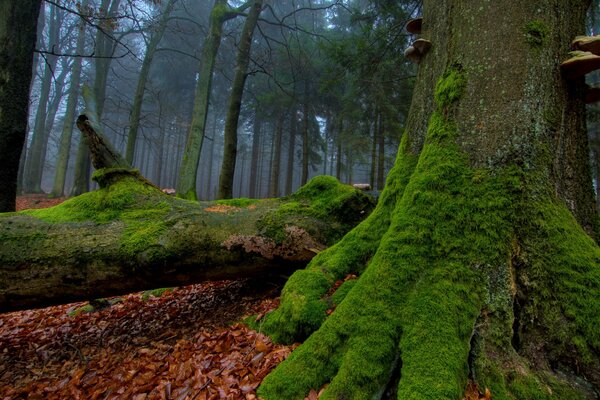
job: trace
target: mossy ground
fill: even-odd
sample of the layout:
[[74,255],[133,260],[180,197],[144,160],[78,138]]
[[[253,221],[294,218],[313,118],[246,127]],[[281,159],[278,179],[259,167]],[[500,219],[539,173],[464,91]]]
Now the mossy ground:
[[[321,399],[359,399],[380,398],[399,359],[401,364],[401,377],[397,395],[399,399],[458,399],[462,397],[469,373],[481,384],[492,388],[494,398],[523,399],[546,399],[551,392],[563,399],[577,398],[572,388],[546,369],[534,370],[525,356],[517,353],[511,341],[515,318],[513,304],[521,271],[514,272],[516,246],[524,247],[519,257],[528,257],[529,272],[534,283],[524,312],[539,319],[531,326],[524,326],[524,340],[532,339],[539,322],[561,326],[553,314],[566,318],[572,346],[582,354],[598,355],[598,304],[599,292],[597,247],[577,225],[564,206],[551,202],[549,197],[540,198],[540,203],[524,208],[522,199],[528,188],[522,169],[516,166],[493,170],[470,168],[468,159],[456,144],[459,133],[452,119],[452,106],[460,97],[468,76],[454,66],[439,81],[436,91],[437,110],[431,117],[425,145],[416,163],[403,144],[380,203],[373,214],[335,246],[316,257],[306,270],[296,272],[283,289],[281,307],[267,316],[263,328],[277,341],[307,340],[263,382],[257,394],[264,399],[303,399],[312,388],[317,390],[328,383]],[[324,296],[334,282],[346,273],[362,273],[359,280],[339,296],[344,298],[330,317],[326,317],[327,304]],[[535,233],[514,231],[525,217]],[[525,237],[540,239],[544,246],[528,242]],[[556,336],[543,334],[544,339]]]

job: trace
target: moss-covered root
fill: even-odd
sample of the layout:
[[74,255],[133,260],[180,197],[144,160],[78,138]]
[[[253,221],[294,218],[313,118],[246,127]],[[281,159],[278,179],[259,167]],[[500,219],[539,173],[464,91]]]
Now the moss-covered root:
[[405,136],[400,144],[398,160],[388,176],[386,188],[372,214],[335,245],[317,255],[306,269],[295,272],[286,284],[282,294],[280,307],[275,311],[267,315],[263,328],[277,342],[290,343],[303,340],[320,326],[325,319],[328,306],[324,297],[335,281],[343,278],[349,274],[360,274],[377,249],[383,236],[389,227],[392,213],[415,167],[416,157],[407,151]]
[[[441,108],[432,116],[425,145],[417,164],[392,213],[390,223],[369,266],[335,311],[311,337],[264,380],[257,393],[266,400],[303,398],[309,391],[329,383],[323,394],[323,399],[370,399],[378,396],[385,387],[394,364],[399,358],[402,366],[398,391],[400,399],[456,399],[462,396],[468,373],[468,359],[470,340],[475,322],[484,303],[485,286],[481,284],[485,265],[496,265],[507,258],[510,240],[514,189],[519,183],[510,170],[491,173],[485,170],[473,170],[456,144],[456,127]],[[450,71],[439,83],[436,99],[440,105],[449,105],[459,97],[462,80],[457,71]],[[318,289],[317,278],[309,281]]]

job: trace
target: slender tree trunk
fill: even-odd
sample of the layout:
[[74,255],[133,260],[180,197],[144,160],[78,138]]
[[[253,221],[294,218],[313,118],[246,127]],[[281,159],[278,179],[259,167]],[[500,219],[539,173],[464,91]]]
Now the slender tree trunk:
[[4,188],[0,192],[0,212],[15,211],[15,205],[19,162],[27,130],[27,114],[30,88],[32,77],[33,52],[36,41],[36,28],[41,5],[41,0],[25,0],[17,2],[4,0],[0,2],[0,180]]
[[373,131],[372,138],[371,156],[370,177],[370,184],[372,189],[375,189],[375,180],[377,172],[377,153],[378,131],[379,113],[375,113],[375,119],[371,125],[372,133]]
[[238,52],[235,74],[230,95],[228,111],[225,124],[224,137],[224,144],[223,159],[219,183],[219,198],[228,199],[232,197],[234,175],[237,151],[237,133],[242,99],[250,58],[250,54],[253,36],[255,28],[258,22],[258,18],[262,10],[263,0],[255,0],[250,9],[242,30]]
[[[75,163],[74,174],[74,182],[70,195],[75,196],[88,191],[90,187],[90,174],[91,170],[89,149],[84,139],[80,139]],[[94,81],[94,91],[99,118],[102,118],[106,93],[106,86],[112,58],[96,58],[94,61],[95,68]],[[95,39],[95,53],[102,57],[109,57],[113,54],[116,42],[110,37],[114,31],[108,27],[97,31]],[[102,0],[99,10],[104,10],[107,16],[113,16],[117,15],[119,6],[121,0]]]
[[344,126],[344,122],[343,117],[339,116],[339,127],[338,134],[336,138],[336,178],[341,181],[342,163],[342,158],[343,154],[342,147],[342,139]]
[[386,122],[384,116],[380,115],[378,127],[377,141],[378,145],[378,155],[377,178],[377,189],[381,191],[384,187],[385,169],[385,136]]
[[[31,144],[26,160],[23,190],[28,193],[41,193],[41,183],[43,168],[43,149],[47,138],[45,134],[45,130],[52,85],[55,79],[56,68],[58,57],[51,55],[46,55],[45,60],[44,74],[41,80],[41,84],[37,110],[34,125]],[[50,20],[48,46],[60,52],[59,41],[59,35],[62,22],[62,16],[56,6],[52,6]]]
[[[309,114],[310,110],[309,109],[308,98],[305,98],[303,109],[303,116],[302,139],[302,166],[301,185],[305,185],[308,180],[309,170],[309,152],[310,148],[309,139],[309,122],[310,118]],[[305,80],[305,96],[308,96],[309,83]]]
[[135,93],[130,119],[130,124],[125,155],[127,161],[133,165],[133,159],[139,127],[145,89],[149,75],[154,56],[166,29],[169,18],[175,4],[174,0],[164,0],[159,20],[156,24],[156,27],[152,27],[153,31],[150,36],[142,64]]
[[294,175],[295,159],[295,149],[297,130],[297,111],[294,106],[290,115],[290,125],[289,136],[288,151],[287,160],[286,179],[285,195],[292,193]]
[[252,147],[251,164],[250,168],[249,189],[249,198],[256,198],[257,180],[259,164],[258,162],[261,149],[261,139],[262,117],[259,111],[259,107],[257,104],[255,112],[253,130]]
[[[304,271],[296,272],[284,287],[279,309],[269,314],[260,326],[277,341],[305,341],[263,381],[257,395],[267,400],[301,398],[322,387],[321,399],[376,399],[389,388],[397,399],[463,399],[468,377],[475,381],[483,393],[487,387],[494,399],[571,399],[596,398],[600,384],[600,248],[581,228],[590,228],[594,214],[587,153],[583,79],[569,80],[558,65],[569,57],[571,40],[584,33],[587,0],[423,0],[423,35],[433,46],[420,62],[412,103],[398,156],[375,212],[334,247],[319,254]],[[322,300],[331,297],[333,283],[355,272],[361,277],[337,295],[344,297],[329,314]],[[585,378],[593,387],[577,384]],[[484,27],[494,20],[494,30]]]
[[228,9],[227,0],[215,0],[210,18],[208,35],[205,40],[200,63],[200,69],[198,82],[196,86],[192,121],[188,133],[179,175],[177,187],[177,196],[191,200],[197,200],[196,185],[198,169],[205,131],[215,62],[222,36],[223,26],[227,20],[236,17]]
[[283,127],[285,119],[286,113],[281,112],[278,118],[277,123],[275,130],[275,134],[273,146],[273,161],[271,171],[270,182],[269,197],[275,197],[279,196],[280,167],[281,163],[282,142],[283,132]]

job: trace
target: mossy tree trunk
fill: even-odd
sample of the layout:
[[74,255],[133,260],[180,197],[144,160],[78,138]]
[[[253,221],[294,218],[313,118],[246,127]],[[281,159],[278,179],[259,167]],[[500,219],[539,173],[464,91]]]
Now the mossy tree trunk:
[[21,153],[26,136],[27,128],[27,114],[29,102],[29,94],[32,77],[33,51],[36,43],[36,27],[41,4],[41,0],[29,0],[18,2],[4,0],[0,2],[0,180],[3,186],[0,196],[0,212],[14,211],[17,186],[17,178]]
[[[489,388],[494,399],[562,399],[597,398],[600,382],[600,250],[590,235],[595,215],[588,161],[582,79],[566,82],[558,65],[567,58],[571,39],[583,33],[588,0],[496,0],[424,0],[423,37],[433,42],[432,50],[421,60],[412,104],[398,156],[375,212],[334,246],[318,255],[305,270],[296,272],[284,287],[280,308],[267,316],[262,326],[276,341],[305,341],[264,380],[257,394],[264,399],[303,399],[310,391],[327,385],[321,399],[371,399],[390,392],[399,399],[462,399],[469,376],[482,388]],[[360,274],[359,280],[349,280],[330,296],[333,283],[349,274]],[[326,312],[333,304],[337,307],[329,317]]]

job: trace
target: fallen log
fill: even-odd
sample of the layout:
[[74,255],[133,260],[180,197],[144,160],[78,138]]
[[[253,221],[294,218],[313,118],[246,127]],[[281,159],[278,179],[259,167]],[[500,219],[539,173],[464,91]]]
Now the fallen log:
[[317,252],[332,244],[367,215],[373,206],[373,201],[363,193],[330,177],[316,177],[293,195],[280,199],[253,200],[245,199],[197,203],[168,196],[144,180],[135,170],[116,168],[99,170],[93,176],[102,188],[69,200],[53,208],[0,214],[0,312],[121,294],[137,290],[194,283],[199,281],[244,277],[268,273],[286,273],[304,266]]
[[53,208],[0,214],[0,312],[116,295],[138,290],[195,283],[201,281],[244,277],[270,273],[287,273],[304,266],[318,252],[337,241],[372,210],[374,202],[369,196],[330,177],[316,177],[294,194],[285,198],[260,200],[241,199],[197,203],[167,195],[136,171],[132,169],[102,134],[89,88],[84,88],[87,110],[78,120],[77,124],[90,148],[95,172],[93,177],[101,189],[71,199]]

